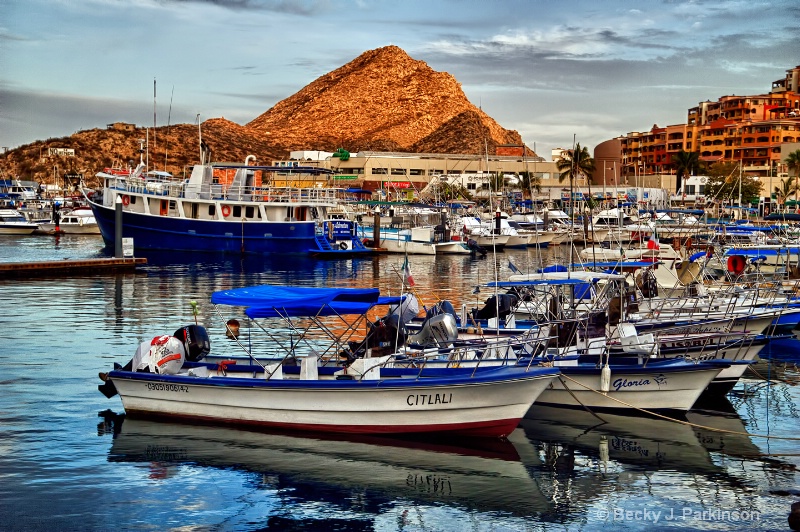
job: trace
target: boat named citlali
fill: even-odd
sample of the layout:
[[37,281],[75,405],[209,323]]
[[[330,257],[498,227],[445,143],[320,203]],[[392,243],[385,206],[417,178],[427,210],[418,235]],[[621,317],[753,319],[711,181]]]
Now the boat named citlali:
[[[275,340],[269,347],[281,346],[284,359],[263,364],[253,357],[250,364],[202,363],[202,359],[211,349],[206,329],[196,325],[183,327],[170,336],[160,336],[142,344],[130,364],[109,372],[101,389],[108,397],[118,392],[128,416],[178,419],[324,432],[385,434],[446,433],[485,437],[504,437],[511,433],[539,395],[558,375],[558,369],[509,365],[481,368],[393,368],[391,355],[357,359],[343,367],[337,358],[324,358],[323,338],[332,344],[334,351],[341,348],[345,338],[335,330],[355,331],[368,310],[379,303],[379,289],[258,286],[215,292],[210,299],[213,304],[246,307],[247,316],[272,316],[284,320],[285,338],[275,338],[279,327],[266,330]],[[347,315],[356,317],[350,324],[339,320]]]

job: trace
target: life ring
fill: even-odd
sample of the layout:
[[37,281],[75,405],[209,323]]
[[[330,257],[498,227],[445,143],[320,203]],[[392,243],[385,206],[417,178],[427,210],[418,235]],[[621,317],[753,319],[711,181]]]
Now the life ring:
[[348,248],[348,246],[346,242],[340,242],[339,247],[340,250],[347,250]]
[[738,276],[745,270],[746,260],[744,256],[740,255],[733,255],[728,258],[727,265],[728,270],[732,273]]
[[221,208],[221,212],[223,216],[227,218],[231,213],[231,209],[229,205],[223,205]]
[[124,206],[128,206],[130,202],[130,199],[128,195],[122,195],[122,203]]

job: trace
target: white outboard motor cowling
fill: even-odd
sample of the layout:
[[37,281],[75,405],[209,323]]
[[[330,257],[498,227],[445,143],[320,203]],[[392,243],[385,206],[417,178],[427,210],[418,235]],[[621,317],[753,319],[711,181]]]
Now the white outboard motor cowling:
[[169,375],[178,373],[184,363],[186,357],[186,353],[183,342],[174,336],[164,335],[152,340],[148,354],[143,362],[146,361],[149,367],[150,372]]
[[456,320],[454,316],[450,314],[439,314],[428,319],[423,323],[421,331],[408,337],[406,343],[415,345],[428,346],[436,345],[442,347],[452,343],[458,338],[458,330]]

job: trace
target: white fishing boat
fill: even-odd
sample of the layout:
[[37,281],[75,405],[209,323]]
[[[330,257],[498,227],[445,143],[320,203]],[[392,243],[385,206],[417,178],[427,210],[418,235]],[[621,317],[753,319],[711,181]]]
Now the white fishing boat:
[[58,223],[53,220],[40,224],[37,231],[45,233],[74,234],[85,235],[83,234],[100,235],[100,230],[90,207],[80,207],[58,214],[59,218]]
[[[284,321],[284,329],[265,328],[270,335],[286,334],[266,347],[284,359],[263,365],[253,356],[251,364],[222,364],[201,362],[210,349],[207,335],[198,327],[182,327],[171,339],[154,341],[148,352],[129,365],[109,372],[101,389],[107,395],[119,394],[127,415],[165,418],[354,434],[454,433],[472,436],[501,437],[510,434],[538,396],[558,374],[556,369],[507,365],[474,369],[394,369],[391,356],[360,358],[345,366],[331,364],[348,337],[331,333],[338,327],[354,334],[368,310],[379,302],[378,289],[355,289],[261,286],[215,292],[210,299],[213,304],[246,307],[245,315],[256,318],[273,317]],[[179,345],[168,349],[162,347],[176,338]],[[341,323],[342,316],[352,316],[352,323]],[[285,364],[290,359],[299,363],[292,366]],[[336,323],[325,323],[328,317]],[[151,371],[135,371],[144,367]]]
[[453,240],[445,240],[438,235],[434,226],[417,227],[409,228],[381,227],[378,241],[376,242],[374,234],[374,228],[367,225],[360,225],[358,229],[359,237],[370,245],[390,253],[419,255],[454,254],[470,254],[470,250],[464,242]]
[[14,209],[0,209],[0,235],[17,235],[32,234],[38,228],[38,224],[30,222],[19,212]]
[[464,239],[476,241],[477,245],[490,250],[494,249],[499,250],[503,249],[509,241],[509,236],[497,233],[491,230],[476,216],[463,216],[458,219],[456,227],[460,227],[461,233]]
[[668,410],[689,411],[715,377],[730,364],[723,361],[694,362],[678,358],[649,360],[644,365],[635,362],[598,365],[595,360],[586,362],[566,357],[562,361],[557,358],[552,363],[562,371],[562,376],[553,382],[537,399],[537,404],[563,407],[620,410],[640,409],[650,411]]

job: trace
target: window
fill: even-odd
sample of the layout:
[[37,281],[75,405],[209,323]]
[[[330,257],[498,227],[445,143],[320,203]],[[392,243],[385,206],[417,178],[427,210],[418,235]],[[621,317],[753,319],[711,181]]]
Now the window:
[[385,168],[371,168],[371,174],[376,175],[384,175],[388,174],[388,170]]
[[392,168],[391,171],[391,175],[401,175],[405,176],[406,174],[406,169],[400,168]]

